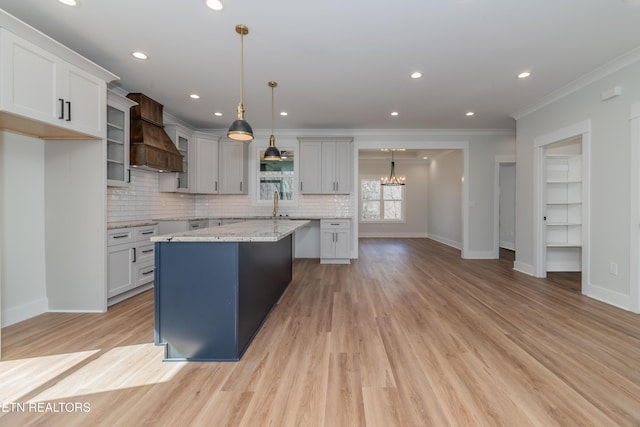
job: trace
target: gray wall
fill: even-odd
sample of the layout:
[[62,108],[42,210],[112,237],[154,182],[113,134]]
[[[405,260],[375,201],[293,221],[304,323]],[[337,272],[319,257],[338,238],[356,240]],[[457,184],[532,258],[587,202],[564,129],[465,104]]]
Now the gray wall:
[[[395,158],[396,176],[406,176],[407,183],[404,188],[405,194],[405,221],[397,223],[375,223],[359,222],[359,237],[427,237],[427,216],[428,208],[427,204],[428,190],[428,160],[402,160]],[[388,176],[390,169],[390,160],[368,160],[360,159],[359,164],[359,174],[360,178],[373,176],[374,177]]]
[[[590,200],[589,221],[590,257],[588,261],[588,270],[583,269],[583,274],[588,274],[587,288],[582,291],[596,298],[630,309],[639,304],[632,297],[638,286],[637,280],[631,281],[632,270],[637,270],[638,259],[632,260],[629,255],[630,247],[637,244],[631,238],[634,223],[637,232],[637,218],[631,218],[630,213],[635,208],[630,205],[631,186],[637,186],[637,182],[631,183],[631,166],[638,167],[637,159],[630,159],[631,148],[630,137],[630,118],[631,105],[640,101],[640,61],[629,64],[611,64],[610,71],[604,69],[598,70],[566,90],[565,96],[542,100],[539,107],[517,115],[517,191],[516,268],[532,275],[535,270],[535,252],[536,244],[534,207],[535,203],[534,161],[532,155],[536,139],[586,121],[591,125],[590,139],[591,143],[589,195]],[[604,91],[619,85],[623,89],[620,96],[603,101],[600,96]],[[618,275],[609,273],[610,262],[618,265]]]

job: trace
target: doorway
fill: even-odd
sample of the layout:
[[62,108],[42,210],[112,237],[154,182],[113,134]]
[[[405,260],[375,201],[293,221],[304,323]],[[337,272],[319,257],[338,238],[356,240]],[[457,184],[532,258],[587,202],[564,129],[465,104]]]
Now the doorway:
[[584,292],[589,274],[588,264],[589,254],[588,214],[589,197],[588,186],[589,180],[590,122],[586,121],[535,139],[534,171],[536,226],[536,276],[549,279],[551,283],[561,283],[563,287],[574,287]]

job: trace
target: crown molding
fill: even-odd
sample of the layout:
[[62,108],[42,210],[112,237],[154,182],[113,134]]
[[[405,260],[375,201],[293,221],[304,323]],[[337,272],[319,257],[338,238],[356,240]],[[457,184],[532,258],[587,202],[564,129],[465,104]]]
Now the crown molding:
[[586,74],[565,86],[553,92],[533,103],[517,111],[510,115],[513,119],[518,120],[575,92],[636,62],[640,61],[640,47],[637,47],[623,55]]

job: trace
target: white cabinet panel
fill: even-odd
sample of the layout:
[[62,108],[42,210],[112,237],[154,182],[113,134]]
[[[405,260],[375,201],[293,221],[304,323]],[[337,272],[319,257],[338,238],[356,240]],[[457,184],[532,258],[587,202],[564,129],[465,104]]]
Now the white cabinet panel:
[[347,219],[322,219],[320,222],[320,253],[321,263],[339,263],[343,264],[350,263],[350,249],[351,221]]
[[107,276],[108,288],[107,297],[112,298],[139,287],[153,282],[155,267],[155,246],[149,239],[153,236],[158,235],[158,226],[153,224],[148,226],[132,227],[108,230],[107,241],[108,265]]
[[220,141],[219,146],[219,194],[248,194],[248,144],[238,141],[229,140],[225,139]]
[[332,138],[306,137],[300,139],[300,190],[302,194],[349,194],[352,190],[352,138]]
[[0,109],[22,117],[98,138],[103,138],[105,132],[106,82],[64,61],[43,49],[5,30],[0,29],[0,35],[2,92],[0,98]]

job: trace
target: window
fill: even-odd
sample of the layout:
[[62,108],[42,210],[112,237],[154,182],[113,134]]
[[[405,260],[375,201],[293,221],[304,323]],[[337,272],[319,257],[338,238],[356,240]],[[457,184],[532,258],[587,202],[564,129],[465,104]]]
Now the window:
[[260,157],[259,161],[258,182],[258,202],[269,201],[273,200],[276,190],[279,195],[279,200],[285,202],[294,200],[295,177],[294,164],[294,150],[281,150],[282,159],[277,161],[264,160],[264,150],[258,151]]
[[361,198],[360,203],[361,209],[360,220],[367,222],[399,222],[404,221],[404,186],[381,186],[379,178],[362,178],[360,182],[360,192]]

